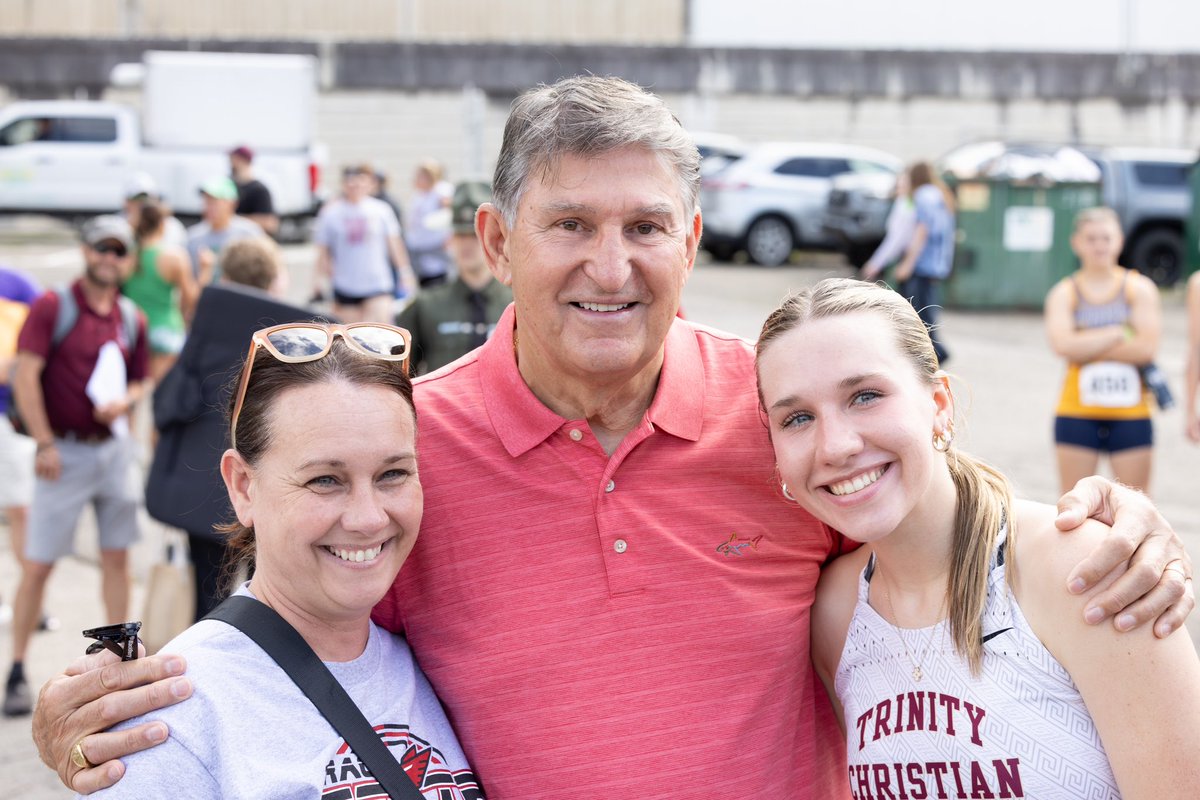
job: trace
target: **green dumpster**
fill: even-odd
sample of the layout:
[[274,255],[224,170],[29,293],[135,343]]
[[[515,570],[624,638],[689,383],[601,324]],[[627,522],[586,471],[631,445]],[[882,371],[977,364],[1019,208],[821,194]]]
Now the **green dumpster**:
[[958,206],[954,270],[945,285],[945,306],[956,308],[1040,308],[1051,286],[1078,267],[1069,243],[1075,213],[1101,203],[1100,183],[1068,182],[1045,184],[1020,183],[1005,179],[965,178],[955,181]]
[[1184,280],[1189,275],[1200,270],[1200,162],[1192,166],[1189,173],[1189,181],[1192,199],[1191,211],[1185,224],[1185,269]]

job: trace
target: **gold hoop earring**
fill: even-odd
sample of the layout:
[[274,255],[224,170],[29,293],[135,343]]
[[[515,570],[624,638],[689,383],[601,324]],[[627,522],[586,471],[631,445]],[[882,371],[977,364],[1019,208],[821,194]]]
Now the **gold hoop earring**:
[[944,453],[948,451],[953,440],[954,435],[952,429],[947,429],[935,433],[932,440],[933,447],[936,451]]
[[783,496],[789,501],[793,503],[797,503],[798,502],[788,489],[786,482],[781,481],[780,485]]

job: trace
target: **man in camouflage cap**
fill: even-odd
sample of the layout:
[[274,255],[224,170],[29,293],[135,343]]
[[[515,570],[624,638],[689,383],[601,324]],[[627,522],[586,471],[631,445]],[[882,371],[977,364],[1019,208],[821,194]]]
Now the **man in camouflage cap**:
[[512,299],[512,291],[494,279],[486,263],[474,226],[476,210],[480,204],[491,201],[491,186],[484,181],[465,181],[456,186],[452,202],[452,234],[447,248],[457,268],[457,277],[453,282],[425,290],[397,316],[397,324],[411,331],[414,351],[412,361],[414,374],[431,372],[453,361],[484,343],[492,333],[499,318]]

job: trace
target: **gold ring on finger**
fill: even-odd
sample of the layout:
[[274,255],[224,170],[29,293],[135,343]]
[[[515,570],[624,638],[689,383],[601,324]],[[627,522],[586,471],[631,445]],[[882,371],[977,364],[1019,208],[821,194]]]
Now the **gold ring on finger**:
[[83,745],[84,739],[80,738],[71,750],[70,759],[72,763],[81,769],[87,769],[94,768],[96,765],[89,760],[83,750]]

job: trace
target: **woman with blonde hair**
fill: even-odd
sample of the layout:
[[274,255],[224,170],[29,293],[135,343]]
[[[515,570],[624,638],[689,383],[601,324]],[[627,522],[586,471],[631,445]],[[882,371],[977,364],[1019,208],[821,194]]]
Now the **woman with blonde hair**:
[[1107,455],[1116,480],[1147,492],[1150,486],[1153,436],[1149,395],[1144,388],[1138,367],[1152,363],[1158,348],[1161,329],[1161,305],[1157,288],[1150,279],[1116,263],[1124,241],[1115,211],[1099,207],[1082,210],[1076,217],[1070,245],[1080,261],[1080,268],[1050,289],[1045,302],[1045,325],[1052,349],[1068,363],[1056,411],[1055,436],[1060,485],[1069,489],[1078,479],[1095,473],[1102,453]]
[[[924,797],[1151,798],[1200,796],[1200,660],[1185,630],[1158,640],[1150,630],[1120,633],[1113,627],[1086,625],[1081,612],[1090,595],[1069,595],[1063,588],[1074,562],[1108,535],[1105,526],[1088,521],[1077,536],[1064,537],[1056,530],[1054,507],[1014,500],[1005,476],[954,447],[954,399],[920,318],[903,299],[883,287],[849,280],[827,280],[790,298],[767,319],[756,348],[759,387],[785,495],[846,537],[868,544],[824,569],[813,609],[811,657],[843,723],[848,751],[850,788],[856,797]],[[1187,564],[1178,560],[1167,567],[1186,579]]]
[[953,264],[955,228],[955,203],[953,195],[929,162],[919,161],[910,166],[907,176],[915,212],[915,224],[904,256],[893,271],[901,294],[909,299],[928,329],[940,365],[948,361],[949,353],[942,342],[939,321],[942,299],[941,282],[950,276]]
[[445,283],[449,278],[450,262],[447,247],[450,236],[450,218],[449,209],[454,186],[444,179],[444,171],[440,163],[430,158],[418,163],[413,180],[414,191],[410,198],[405,228],[405,239],[412,265],[422,288]]

